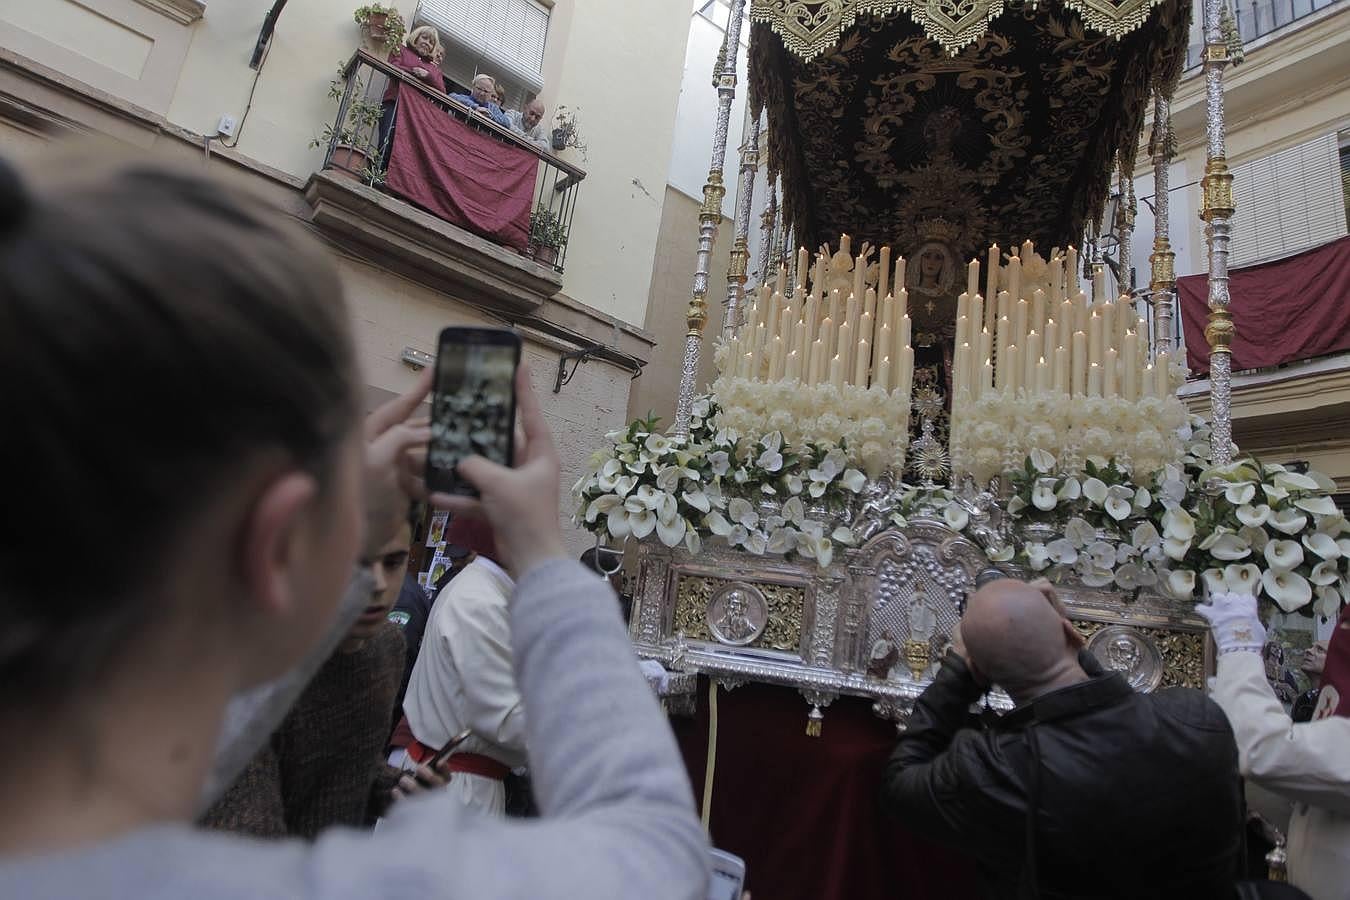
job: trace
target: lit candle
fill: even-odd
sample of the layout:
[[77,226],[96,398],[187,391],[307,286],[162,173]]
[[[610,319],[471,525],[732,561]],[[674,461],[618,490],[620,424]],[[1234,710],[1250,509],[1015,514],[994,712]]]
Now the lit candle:
[[913,349],[906,345],[900,358],[900,370],[896,378],[899,382],[898,389],[904,402],[909,404],[912,392],[913,370]]
[[1125,335],[1123,344],[1122,359],[1123,365],[1122,394],[1127,401],[1135,401],[1139,399],[1138,392],[1138,368],[1139,364],[1137,347],[1139,338],[1135,332],[1131,331]]
[[857,341],[860,324],[860,316],[864,298],[862,293],[858,292],[848,298],[846,306],[846,323],[849,327],[849,332],[851,339],[847,347],[847,353],[840,353],[844,361],[846,374],[851,371],[855,349],[854,345]]
[[785,264],[780,264],[777,272],[775,286],[774,290],[778,295],[782,296],[786,295],[787,268]]
[[1078,293],[1079,289],[1078,262],[1078,255],[1077,250],[1073,247],[1069,247],[1066,252],[1065,257],[1066,289],[1066,293],[1071,295]]
[[744,353],[742,357],[741,376],[748,379],[753,379],[755,375],[755,367],[756,357],[754,351]]
[[[999,292],[998,285],[1000,258],[1000,251],[996,243],[989,248],[988,255],[987,288],[984,295],[992,300],[998,297]],[[992,328],[992,321],[985,326]]]
[[[997,325],[997,340],[998,352],[1000,355],[1006,352],[1007,348],[1015,342],[1012,337],[1012,328],[1011,323],[1007,316],[1001,316]],[[1002,360],[1000,359],[998,368],[1002,369]]]
[[1102,304],[1099,310],[1102,323],[1102,331],[1103,335],[1102,344],[1103,354],[1107,348],[1115,347],[1115,324],[1117,309],[1115,303],[1109,301]]
[[1118,353],[1115,347],[1105,349],[1102,378],[1102,388],[1103,396],[1109,398],[1117,396],[1117,365]]
[[968,274],[967,293],[973,297],[979,292],[979,263],[977,259],[972,259],[968,265]]
[[760,374],[762,356],[764,349],[768,346],[766,326],[761,322],[756,324],[749,350],[750,359],[748,363],[746,376],[753,379],[758,379]]
[[1043,357],[1038,360],[1036,367],[1035,382],[1035,389],[1037,394],[1042,395],[1048,393],[1050,385],[1050,368]]
[[854,353],[855,357],[852,383],[858,387],[865,388],[868,384],[868,374],[871,358],[871,343],[864,337],[856,345]]
[[857,335],[858,342],[866,341],[870,344],[876,340],[875,332],[876,327],[873,315],[869,312],[864,312],[860,320]]
[[[983,298],[979,293],[971,295],[970,305],[968,313],[970,320],[970,327],[972,336],[976,335],[986,327],[985,322],[984,302]],[[976,339],[972,339],[972,345],[976,344]]]
[[1084,396],[1086,391],[1086,374],[1088,367],[1088,358],[1087,335],[1081,331],[1076,331],[1072,336],[1071,385],[1072,394],[1076,396]]
[[[844,384],[843,365],[840,356],[836,354],[830,361],[829,370],[829,376],[830,384],[837,388],[842,388]],[[847,327],[846,324],[840,327]]]
[[835,355],[841,358],[844,372],[851,372],[851,359],[854,348],[854,330],[846,320],[838,326],[834,345]]
[[1024,369],[1022,375],[1021,384],[1028,393],[1032,392],[1036,383],[1036,372],[1035,367],[1038,359],[1042,356],[1041,337],[1034,330],[1027,334],[1021,349]]
[[789,308],[780,310],[778,334],[784,339],[785,345],[785,353],[793,346],[792,341],[793,311]]
[[1156,396],[1164,399],[1172,395],[1170,368],[1170,352],[1164,351],[1158,354],[1155,366],[1157,383]]
[[784,298],[781,293],[776,292],[771,295],[764,319],[767,330],[766,334],[769,341],[780,333],[781,313]]
[[1094,306],[1104,303],[1106,295],[1105,282],[1105,267],[1099,265],[1094,267],[1092,282],[1092,301]]
[[[910,316],[906,315],[901,318],[899,330],[895,337],[901,350],[906,351],[911,351],[912,335],[912,325]],[[903,358],[904,352],[896,354]]]
[[[1011,320],[1012,312],[1012,299],[1007,290],[999,292],[997,296],[997,315],[996,322],[1006,318]],[[1000,346],[1006,346],[1005,342],[1000,339]]]
[[1151,364],[1146,365],[1141,378],[1141,390],[1145,398],[1154,398],[1158,397],[1157,388],[1156,367]]
[[[865,317],[875,325],[877,319],[878,311],[877,307],[878,301],[878,294],[875,290],[869,288],[865,293],[863,311]],[[859,336],[872,340],[872,335],[870,331],[865,333],[860,327]]]
[[[979,336],[978,353],[978,358],[983,359],[991,363],[993,358],[992,345],[993,333],[987,328],[982,330]],[[992,390],[993,384],[992,377],[985,386]]]
[[981,394],[988,391],[992,391],[994,380],[994,367],[991,359],[986,358],[982,368],[981,379]]
[[825,352],[823,343],[819,338],[812,342],[810,354],[809,373],[808,384],[814,385],[820,382],[822,369],[825,364]]
[[876,290],[877,296],[882,297],[887,296],[889,281],[890,270],[891,248],[887,245],[881,248],[880,252],[878,268],[878,284]]
[[1089,319],[1089,342],[1088,361],[1090,365],[1099,365],[1102,359],[1103,347],[1103,319],[1095,307]]
[[[853,288],[851,297],[856,298],[858,303],[861,303],[864,289],[864,283],[866,268],[866,263],[863,255],[859,254],[856,258],[854,264],[854,275]],[[854,324],[856,329],[856,321]]]
[[872,384],[888,392],[891,390],[891,370],[892,366],[890,356],[886,355],[881,360],[876,369]]
[[803,359],[803,365],[809,373],[809,357],[810,343],[815,339],[819,316],[820,299],[813,293],[806,301],[803,316],[804,329],[798,348]]
[[1043,337],[1043,355],[1053,361],[1055,350],[1059,348],[1058,335],[1058,324],[1053,320],[1048,320],[1045,325],[1045,329]]
[[956,350],[953,362],[953,391],[958,397],[964,392],[968,393],[970,389],[968,384],[969,374],[969,366],[968,361],[972,356],[971,345],[967,342],[959,345]]
[[1065,295],[1063,284],[1063,256],[1055,255],[1050,263],[1050,278],[1051,292],[1049,297],[1052,307],[1062,301]]
[[[889,324],[883,324],[878,330],[875,344],[877,353],[882,355],[888,363],[896,351],[897,346],[893,340],[892,330]],[[885,386],[888,391],[892,385],[890,375],[890,367],[888,364]]]
[[1070,352],[1068,348],[1061,346],[1055,350],[1054,383],[1054,389],[1057,394],[1067,394],[1069,390],[1069,360]]
[[1021,247],[1021,259],[1030,260],[1034,252],[1034,243],[1028,238]]
[[769,382],[776,382],[782,379],[784,375],[784,349],[786,345],[781,335],[775,335],[770,351]]
[[842,297],[839,289],[835,289],[830,292],[829,298],[828,317],[834,322],[839,324],[842,320],[841,310],[842,302]]
[[1058,306],[1058,321],[1063,324],[1064,334],[1066,341],[1070,338],[1075,328],[1075,311],[1072,299],[1065,299]]
[[795,275],[796,279],[796,286],[794,290],[794,303],[801,302],[808,290],[807,286],[810,260],[809,253],[805,247],[801,247],[798,252],[797,266]]
[[[1018,346],[1014,344],[1007,347],[1007,354],[1006,367],[1008,371],[1005,380],[1005,386],[1011,397],[1016,397],[1021,386],[1022,364]],[[1006,368],[1001,362],[1000,369]]]
[[796,349],[792,349],[786,356],[784,370],[785,378],[790,381],[801,381],[801,357]]
[[1101,366],[1096,363],[1090,363],[1087,378],[1087,395],[1094,398],[1101,397],[1102,379],[1102,375]]
[[1030,328],[1044,335],[1047,315],[1046,295],[1042,289],[1038,288],[1033,292],[1031,308]]
[[839,251],[847,255],[851,255],[851,237],[847,234],[841,234],[839,246]]
[[893,327],[897,327],[900,320],[908,315],[908,296],[907,289],[902,287],[895,296],[895,302],[894,317],[892,321]]
[[892,293],[898,296],[904,292],[906,288],[905,278],[906,274],[906,262],[905,257],[899,256],[895,264],[891,288]]
[[835,351],[836,328],[835,320],[827,316],[822,322],[818,333],[818,337],[822,344],[824,353],[821,369],[821,377],[826,376],[829,357],[834,355]]
[[961,323],[963,319],[968,319],[970,294],[963,292],[958,297],[957,309],[956,313],[957,321],[956,341],[958,345],[963,340],[964,334]]
[[739,336],[733,336],[728,342],[728,349],[726,357],[726,369],[723,373],[734,377],[738,375],[742,352],[741,347],[741,342]]
[[1008,292],[1014,301],[1021,298],[1020,290],[1021,278],[1021,261],[1019,257],[1014,256],[1009,259],[1007,268],[1008,280]]
[[1074,298],[1075,302],[1075,330],[1079,330],[1087,332],[1090,312],[1086,296],[1082,291],[1079,291]]
[[1023,344],[1027,334],[1030,305],[1025,299],[1018,299],[1015,303],[1013,309],[1013,322],[1012,339],[1014,343]]
[[819,253],[816,257],[812,286],[812,296],[818,299],[818,303],[823,299],[826,279],[826,272],[828,263],[824,253]]

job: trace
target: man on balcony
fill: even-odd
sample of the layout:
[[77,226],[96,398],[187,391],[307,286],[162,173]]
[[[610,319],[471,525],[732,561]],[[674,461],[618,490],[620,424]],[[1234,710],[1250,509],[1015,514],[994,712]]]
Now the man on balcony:
[[495,81],[490,75],[480,74],[473,79],[470,94],[451,94],[450,98],[466,106],[472,111],[488,118],[500,126],[510,128],[510,121],[495,101]]
[[510,129],[546,152],[550,150],[549,141],[542,123],[545,112],[545,106],[536,98],[527,103],[522,110],[507,110],[506,114],[510,122]]

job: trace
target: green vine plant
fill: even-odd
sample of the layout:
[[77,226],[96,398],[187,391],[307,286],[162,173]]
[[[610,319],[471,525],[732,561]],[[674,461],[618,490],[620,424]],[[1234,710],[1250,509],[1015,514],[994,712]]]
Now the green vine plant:
[[371,20],[381,15],[386,17],[383,27],[385,31],[384,48],[386,53],[393,53],[403,41],[406,31],[406,24],[397,8],[392,5],[374,3],[358,7],[354,12],[354,19],[357,24],[374,30]]
[[[382,186],[388,176],[382,163],[383,149],[380,145],[379,127],[382,111],[379,99],[370,99],[369,78],[353,73],[355,82],[344,120],[326,124],[322,132],[309,142],[312,148],[327,147],[336,140],[336,147],[349,149],[364,156],[366,161],[362,171],[357,174],[362,182],[371,186]],[[330,84],[328,97],[339,105],[347,87],[346,62],[340,64],[337,75]]]

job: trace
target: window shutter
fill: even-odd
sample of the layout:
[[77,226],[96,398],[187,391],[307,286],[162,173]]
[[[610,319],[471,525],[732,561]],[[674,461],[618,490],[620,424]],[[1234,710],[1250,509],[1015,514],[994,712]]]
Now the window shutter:
[[549,9],[535,0],[421,0],[413,21],[435,25],[446,45],[445,69],[452,79],[467,84],[477,72],[486,72],[528,92],[537,93],[543,86],[541,71],[549,20]]
[[1330,134],[1233,168],[1235,209],[1229,266],[1237,267],[1282,257],[1326,243],[1346,234],[1345,202],[1341,182],[1336,134]]

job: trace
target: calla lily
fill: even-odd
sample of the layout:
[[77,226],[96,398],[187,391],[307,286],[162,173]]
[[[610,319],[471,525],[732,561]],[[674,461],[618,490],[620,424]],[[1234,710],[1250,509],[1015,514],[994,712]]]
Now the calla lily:
[[1015,495],[1009,499],[1007,507],[1007,512],[1010,516],[1014,516],[1029,505],[1020,497]]
[[1080,570],[1079,579],[1086,587],[1103,587],[1114,583],[1114,573],[1109,569],[1088,566],[1085,570]]
[[789,522],[800,527],[805,516],[805,509],[804,504],[800,497],[794,496],[784,503],[781,510],[782,516]]
[[1126,518],[1131,514],[1134,491],[1122,485],[1113,485],[1108,490],[1105,502],[1105,510],[1112,518],[1118,521]]
[[672,495],[668,493],[660,492],[658,498],[657,503],[654,509],[660,522],[668,524],[678,516],[678,500]]
[[1260,527],[1268,521],[1271,514],[1271,508],[1266,504],[1255,505],[1245,504],[1237,507],[1236,514],[1237,518],[1245,526]]
[[607,494],[596,498],[586,507],[585,522],[595,522],[600,514],[607,514],[611,510],[623,504],[623,499],[612,494]]
[[1323,495],[1312,497],[1304,497],[1293,500],[1293,505],[1312,514],[1328,516],[1337,514],[1338,510],[1334,502],[1330,497]]
[[1226,591],[1227,587],[1223,570],[1216,568],[1208,568],[1202,572],[1202,577],[1205,588],[1208,594],[1212,596]]
[[1093,567],[1105,569],[1113,568],[1117,561],[1115,547],[1106,541],[1094,541],[1084,551],[1091,560]]
[[702,539],[698,532],[692,525],[688,525],[685,534],[685,544],[686,548],[691,555],[697,555],[701,552],[702,546]]
[[960,504],[953,502],[947,504],[943,511],[943,517],[947,525],[954,531],[960,532],[966,527],[969,521],[969,514]]
[[1317,520],[1317,530],[1333,537],[1336,537],[1350,529],[1350,523],[1348,523],[1345,517],[1339,513],[1333,516],[1320,516]]
[[659,503],[661,492],[657,490],[654,486],[645,484],[638,487],[630,499],[648,509],[655,510]]
[[1307,516],[1294,509],[1287,508],[1275,512],[1268,523],[1270,527],[1285,534],[1295,534],[1301,532],[1307,524]]
[[845,526],[838,526],[831,534],[831,539],[835,542],[847,546],[853,546],[855,543],[855,539],[851,529]]
[[803,480],[800,475],[793,474],[785,477],[784,482],[786,490],[793,495],[801,494],[804,488]]
[[1012,560],[1015,555],[1014,548],[1010,545],[1005,546],[991,546],[986,551],[987,558],[994,562],[1007,562]]
[[1163,540],[1163,550],[1165,555],[1171,559],[1179,561],[1183,559],[1189,551],[1191,547],[1191,541],[1168,537]]
[[664,453],[671,449],[671,442],[666,436],[658,433],[653,433],[648,436],[644,442],[643,447],[650,453],[654,455],[659,455]]
[[730,468],[730,456],[726,451],[720,450],[709,453],[706,458],[709,464],[711,470],[715,476],[725,476]]
[[796,545],[796,533],[794,529],[783,527],[776,529],[769,534],[767,545],[767,551],[776,554],[784,554],[794,549]]
[[1082,482],[1082,492],[1084,497],[1097,506],[1102,506],[1106,501],[1108,492],[1106,484],[1098,478],[1091,477]]
[[1080,481],[1076,477],[1067,476],[1056,492],[1057,498],[1062,501],[1069,501],[1079,499],[1082,495],[1082,489]]
[[1151,493],[1145,488],[1141,487],[1136,490],[1132,499],[1133,504],[1136,511],[1141,512],[1147,509],[1152,503],[1152,498]]
[[704,516],[703,523],[709,530],[714,535],[725,537],[729,535],[732,530],[732,525],[720,512],[714,511]]
[[711,502],[707,495],[702,491],[687,491],[681,494],[681,498],[685,503],[701,512],[706,513],[711,512]]
[[597,484],[603,491],[613,491],[619,478],[623,472],[623,465],[618,459],[609,459],[602,466],[597,475]]
[[727,513],[732,522],[739,523],[748,529],[753,528],[758,524],[758,515],[752,506],[747,500],[737,497],[728,502]]
[[658,537],[662,544],[668,547],[678,546],[683,540],[686,532],[687,523],[682,517],[676,516],[668,523],[664,523],[658,520],[656,530]]
[[1174,599],[1181,600],[1189,599],[1194,596],[1196,576],[1193,570],[1174,570],[1169,572],[1165,583],[1168,594]]
[[1265,548],[1264,555],[1272,570],[1279,571],[1290,571],[1302,563],[1304,558],[1303,549],[1299,544],[1291,540],[1276,540],[1268,543]]
[[1294,572],[1267,570],[1262,576],[1262,584],[1266,594],[1272,598],[1285,612],[1292,612],[1307,604],[1312,598],[1312,588],[1306,579]]
[[1321,587],[1316,590],[1317,599],[1314,610],[1317,615],[1327,619],[1334,619],[1339,615],[1342,599],[1340,592],[1335,587]]
[[1156,575],[1150,570],[1145,569],[1132,563],[1119,567],[1115,572],[1114,579],[1117,586],[1125,590],[1132,590],[1153,585],[1156,581]]
[[849,491],[856,494],[862,491],[867,482],[866,474],[857,469],[850,468],[845,470],[840,479],[840,483]]
[[1157,545],[1161,542],[1161,538],[1155,526],[1150,522],[1143,522],[1134,528],[1131,535],[1131,543],[1138,549],[1143,550]]
[[691,415],[695,418],[703,419],[707,417],[710,411],[710,401],[706,398],[701,398],[692,402],[691,409]]
[[1037,510],[1046,511],[1054,509],[1058,502],[1055,492],[1055,479],[1044,477],[1036,480],[1032,490],[1032,504]]
[[1225,489],[1225,498],[1234,505],[1242,505],[1250,503],[1255,497],[1256,491],[1256,485],[1251,482],[1241,482],[1228,485]]
[[1329,535],[1316,532],[1302,536],[1303,546],[1324,560],[1336,560],[1342,555],[1338,542]]
[[1038,448],[1033,448],[1028,455],[1034,469],[1039,472],[1044,473],[1048,473],[1053,471],[1056,461],[1054,456],[1045,450]]
[[1162,517],[1163,533],[1165,537],[1188,542],[1195,537],[1195,523],[1190,514],[1178,506],[1168,510]]
[[1070,540],[1061,538],[1050,542],[1045,548],[1048,555],[1053,562],[1060,565],[1072,565],[1076,563],[1079,557],[1077,549]]
[[1290,490],[1319,490],[1320,486],[1316,480],[1307,475],[1293,472],[1285,471],[1276,474],[1272,480],[1277,486]]
[[1049,566],[1049,555],[1045,545],[1038,542],[1034,542],[1024,546],[1024,553],[1027,559],[1028,565],[1033,571],[1041,571]]
[[1324,587],[1336,584],[1340,577],[1337,564],[1334,560],[1323,560],[1313,567],[1309,579],[1313,584]]
[[1262,527],[1244,526],[1239,529],[1238,533],[1255,551],[1263,552],[1266,545],[1270,539],[1268,532]]
[[1065,526],[1065,537],[1077,547],[1085,546],[1096,539],[1096,531],[1087,521],[1080,517],[1075,516],[1068,521]]
[[1221,534],[1208,549],[1211,556],[1218,560],[1229,561],[1243,559],[1251,555],[1251,549],[1240,537],[1234,534]]
[[763,555],[767,549],[767,536],[761,531],[756,530],[750,532],[742,544],[747,551],[755,555]]
[[1268,500],[1273,503],[1285,499],[1289,496],[1289,491],[1280,486],[1262,483],[1262,489]]
[[658,524],[655,512],[642,503],[631,498],[622,505],[610,510],[607,517],[607,526],[611,535],[617,538],[622,538],[631,535],[640,539],[650,534]]
[[1258,566],[1249,563],[1240,565],[1234,564],[1226,566],[1223,571],[1223,579],[1229,592],[1246,594],[1255,596],[1261,586],[1261,571]]
[[780,451],[783,443],[781,432],[775,431],[762,438],[760,444],[763,449],[757,458],[756,465],[767,472],[776,472],[782,469],[783,459]]
[[622,475],[616,481],[613,490],[614,493],[621,497],[627,497],[628,495],[638,483],[636,477],[631,475]]

